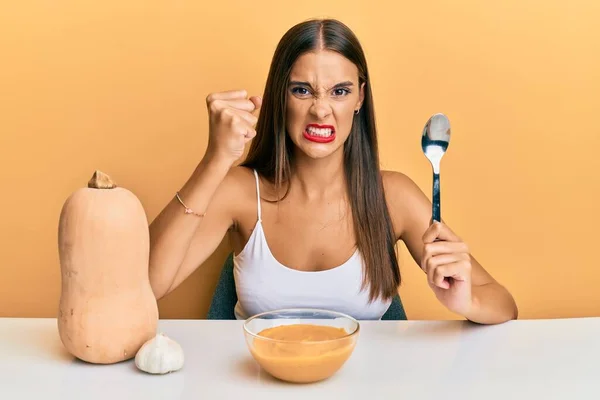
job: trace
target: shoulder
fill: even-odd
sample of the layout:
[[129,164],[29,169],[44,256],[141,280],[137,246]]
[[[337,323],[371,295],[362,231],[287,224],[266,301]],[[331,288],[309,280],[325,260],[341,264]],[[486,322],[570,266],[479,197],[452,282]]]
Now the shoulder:
[[253,170],[242,166],[235,166],[230,169],[221,184],[220,190],[230,196],[232,201],[237,202],[241,200],[245,200],[245,197],[251,195],[255,195],[256,189],[256,179]]
[[233,166],[229,171],[226,178],[230,183],[236,184],[249,185],[247,184],[255,185],[255,175],[253,170],[247,167],[241,166]]
[[386,196],[391,201],[399,201],[403,203],[408,201],[410,205],[411,201],[427,201],[427,198],[421,189],[410,177],[403,173],[395,171],[382,170],[381,173],[383,185]]
[[235,166],[229,170],[219,185],[211,203],[216,207],[236,211],[243,207],[251,198],[256,198],[256,183],[253,170],[239,166]]
[[382,181],[390,215],[393,221],[398,238],[411,226],[415,224],[419,225],[431,217],[431,203],[429,199],[415,181],[405,174],[397,171],[381,171]]
[[223,210],[229,215],[232,220],[235,228],[237,227],[240,221],[255,217],[257,204],[256,179],[253,170],[246,167],[236,166],[231,168],[219,186],[216,196],[212,200],[213,206]]
[[409,177],[405,174],[397,171],[386,170],[382,170],[381,175],[385,190],[396,190],[399,188],[406,188],[415,185],[414,181]]

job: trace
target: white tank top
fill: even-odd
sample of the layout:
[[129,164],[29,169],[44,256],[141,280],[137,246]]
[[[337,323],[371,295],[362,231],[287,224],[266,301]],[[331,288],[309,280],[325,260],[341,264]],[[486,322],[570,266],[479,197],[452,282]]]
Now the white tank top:
[[258,174],[254,171],[257,193],[257,223],[248,241],[240,253],[233,258],[235,283],[238,299],[235,309],[236,319],[244,319],[262,312],[286,308],[321,308],[345,313],[359,320],[379,320],[387,310],[391,302],[377,299],[369,304],[369,286],[362,290],[363,272],[363,260],[358,250],[344,263],[331,269],[316,272],[295,270],[278,262],[270,251],[262,226],[259,183]]

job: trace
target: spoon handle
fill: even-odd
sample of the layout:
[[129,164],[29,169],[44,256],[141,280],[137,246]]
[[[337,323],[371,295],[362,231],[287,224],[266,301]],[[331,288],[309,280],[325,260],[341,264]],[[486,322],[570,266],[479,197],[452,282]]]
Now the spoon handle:
[[441,222],[441,215],[440,192],[440,177],[439,173],[434,172],[433,177],[433,190],[432,213],[432,220],[435,221]]

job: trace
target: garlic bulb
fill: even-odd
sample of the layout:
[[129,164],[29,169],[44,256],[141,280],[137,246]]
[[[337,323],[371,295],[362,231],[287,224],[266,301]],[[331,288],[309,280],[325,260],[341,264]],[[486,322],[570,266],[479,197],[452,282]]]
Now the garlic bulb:
[[179,344],[162,333],[161,333],[144,343],[138,351],[135,358],[135,364],[138,369],[153,374],[164,374],[178,370],[183,367],[184,360],[184,356],[182,348]]

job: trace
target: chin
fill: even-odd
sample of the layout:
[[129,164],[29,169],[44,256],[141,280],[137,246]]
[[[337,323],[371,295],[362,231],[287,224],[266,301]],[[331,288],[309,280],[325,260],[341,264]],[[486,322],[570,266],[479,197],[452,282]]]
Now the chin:
[[325,159],[332,155],[334,152],[331,151],[327,152],[319,151],[321,152],[315,151],[309,151],[301,150],[307,157],[313,159],[317,160],[318,159]]
[[305,142],[298,146],[297,144],[296,149],[302,153],[306,156],[312,159],[324,159],[329,157],[335,154],[341,150],[342,146],[337,142],[336,141],[326,144],[307,143]]

